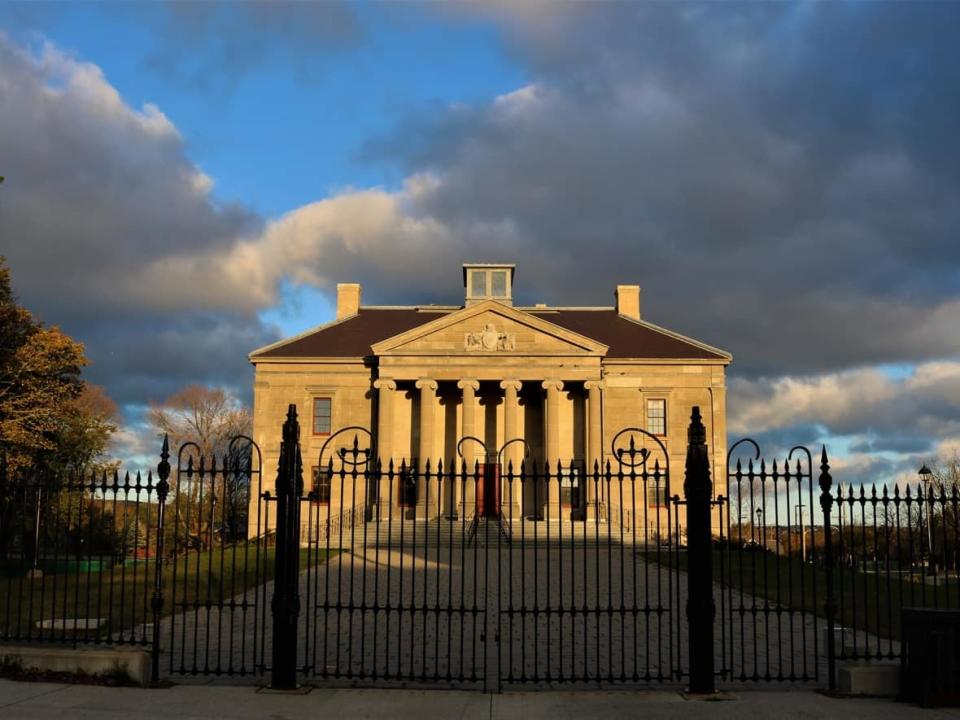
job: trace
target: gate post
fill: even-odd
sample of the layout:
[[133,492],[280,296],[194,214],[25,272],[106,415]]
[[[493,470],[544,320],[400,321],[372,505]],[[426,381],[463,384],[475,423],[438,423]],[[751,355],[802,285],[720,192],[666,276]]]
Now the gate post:
[[160,623],[164,602],[163,560],[164,552],[165,518],[165,505],[169,491],[169,485],[168,480],[171,468],[169,461],[169,439],[165,433],[161,454],[161,460],[157,467],[159,481],[155,487],[157,506],[157,521],[154,576],[154,588],[151,600],[151,607],[153,615],[151,658],[151,684],[156,687],[159,683],[160,641]]
[[832,496],[832,477],[829,472],[829,467],[825,444],[822,448],[819,483],[821,491],[820,502],[823,514],[824,530],[824,554],[826,590],[825,611],[827,626],[826,648],[828,669],[828,686],[831,691],[836,689],[835,656],[835,596],[833,571],[834,559],[831,518]]
[[714,621],[715,607],[713,594],[711,518],[711,501],[712,491],[706,433],[698,406],[693,406],[688,433],[688,442],[684,488],[687,506],[688,588],[687,614],[690,673],[689,693],[715,693],[714,662]]
[[300,608],[299,585],[300,503],[303,488],[301,455],[299,441],[299,426],[295,404],[290,404],[283,427],[278,472],[275,489],[276,507],[276,536],[274,582],[274,592],[272,600],[273,632],[271,689],[289,690],[297,688],[297,661],[298,621]]

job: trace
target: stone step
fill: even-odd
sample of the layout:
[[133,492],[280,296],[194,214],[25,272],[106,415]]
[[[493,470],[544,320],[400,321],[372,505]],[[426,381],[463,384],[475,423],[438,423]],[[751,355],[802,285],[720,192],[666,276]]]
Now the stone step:
[[353,544],[360,545],[399,548],[402,539],[404,547],[422,546],[426,544],[432,547],[471,545],[490,547],[516,546],[522,543],[526,547],[564,546],[571,547],[617,546],[622,543],[633,544],[633,537],[625,532],[622,537],[619,528],[612,528],[605,523],[527,521],[503,522],[504,535],[496,521],[481,521],[473,528],[472,523],[459,521],[418,519],[412,520],[367,523],[365,537],[362,526],[355,529]]

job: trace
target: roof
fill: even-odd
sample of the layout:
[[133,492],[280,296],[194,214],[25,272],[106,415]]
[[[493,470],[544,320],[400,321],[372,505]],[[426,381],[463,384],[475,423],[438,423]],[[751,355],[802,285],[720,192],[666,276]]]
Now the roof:
[[[680,359],[730,360],[730,356],[724,352],[643,321],[635,321],[622,316],[612,309],[537,309],[523,310],[541,319],[600,342],[609,347],[606,358]],[[372,355],[372,345],[434,320],[451,311],[411,308],[361,308],[356,315],[253,352],[256,358],[306,358],[365,357]]]

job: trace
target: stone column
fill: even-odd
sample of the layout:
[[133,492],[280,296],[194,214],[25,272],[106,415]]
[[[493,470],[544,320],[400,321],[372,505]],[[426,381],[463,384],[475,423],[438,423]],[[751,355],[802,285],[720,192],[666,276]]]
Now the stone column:
[[545,444],[544,442],[545,459],[550,465],[551,469],[555,469],[559,456],[559,412],[560,394],[564,381],[556,379],[550,379],[542,382],[542,387],[546,392],[544,420]]
[[[518,394],[522,386],[521,381],[516,379],[508,379],[501,381],[500,386],[504,391],[504,443],[519,438],[518,423]],[[501,476],[506,478],[511,462],[514,475],[519,475],[522,459],[524,455],[524,444],[517,442],[509,445],[503,453],[503,466],[501,470]],[[522,514],[522,484],[519,479],[515,479],[512,484],[512,497],[508,500],[513,504],[512,508],[503,508],[508,520],[511,515],[515,519],[520,519]],[[508,482],[504,481],[504,493]]]
[[392,509],[390,505],[396,506],[398,502],[396,495],[396,484],[394,484],[394,492],[392,497],[388,474],[393,451],[394,394],[397,388],[396,381],[391,379],[376,379],[373,387],[378,390],[378,420],[376,442],[377,458],[382,462],[382,475],[378,483],[378,517],[384,519],[388,517]]
[[[437,381],[430,379],[420,379],[415,382],[415,386],[420,392],[420,413],[418,463],[418,469],[421,473],[425,471],[429,460],[430,473],[436,472],[437,459],[435,452],[434,438],[435,430],[435,420],[437,408],[436,393],[438,386]],[[417,515],[424,517],[436,506],[436,480],[421,478],[418,483],[417,510]]]
[[[483,451],[480,445],[474,440],[464,440],[461,445],[462,459],[462,465],[466,467],[467,477],[465,483],[458,473],[458,480],[453,484],[464,491],[459,511],[462,517],[469,517],[476,504],[476,485],[473,479],[477,461]],[[474,379],[464,379],[457,382],[457,387],[462,390],[461,419],[461,427],[458,442],[469,437],[476,437],[476,393],[479,389],[479,382]],[[482,462],[486,460],[484,455]]]
[[585,487],[586,491],[586,519],[592,519],[596,517],[596,488],[593,478],[595,463],[603,471],[602,403],[602,392],[605,384],[600,380],[592,380],[585,383],[585,387],[588,392],[587,413],[587,442]]
[[[555,474],[557,470],[559,457],[559,410],[560,396],[564,381],[557,379],[549,379],[542,382],[542,387],[546,390],[544,428],[545,436],[544,448],[545,460],[549,465],[551,474]],[[560,483],[555,477],[544,481],[549,484],[549,488],[543,483],[539,483],[537,493],[538,500],[537,504],[541,506],[547,505],[546,512],[553,516],[559,516],[559,495]]]

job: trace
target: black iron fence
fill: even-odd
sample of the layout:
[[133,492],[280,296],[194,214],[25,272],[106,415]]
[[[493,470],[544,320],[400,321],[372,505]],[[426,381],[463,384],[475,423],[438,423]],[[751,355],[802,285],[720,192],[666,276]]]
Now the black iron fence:
[[276,483],[262,478],[260,449],[247,438],[237,438],[223,457],[211,460],[189,443],[171,459],[165,442],[156,473],[59,477],[0,469],[0,641],[136,645],[152,652],[154,681],[163,675],[269,675],[278,688],[307,677],[330,684],[439,685],[488,689],[525,685],[620,686],[666,681],[708,691],[716,682],[834,682],[836,661],[900,659],[900,610],[910,607],[960,608],[958,489],[936,486],[837,488],[823,450],[818,468],[807,448],[795,448],[784,458],[767,463],[752,440],[730,446],[726,478],[711,478],[705,438],[697,413],[691,424],[683,489],[671,474],[669,456],[659,439],[633,427],[617,433],[604,464],[533,464],[518,445],[511,461],[485,463],[377,462],[368,432],[350,427],[334,437],[304,474],[294,411],[287,420]]
[[272,565],[272,535],[265,518],[249,517],[250,500],[260,493],[260,452],[249,438],[235,438],[224,458],[207,460],[191,442],[179,448],[176,467],[171,468],[168,444],[165,440],[157,472],[56,475],[25,470],[10,472],[0,464],[0,639],[9,642],[48,642],[66,644],[138,645],[152,650],[154,681],[160,678],[161,647],[168,649],[170,673],[250,673],[257,667],[259,632],[248,633],[248,625],[263,622],[262,584]]

